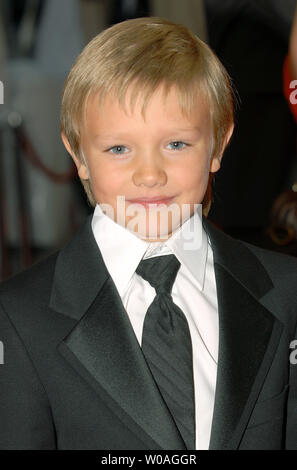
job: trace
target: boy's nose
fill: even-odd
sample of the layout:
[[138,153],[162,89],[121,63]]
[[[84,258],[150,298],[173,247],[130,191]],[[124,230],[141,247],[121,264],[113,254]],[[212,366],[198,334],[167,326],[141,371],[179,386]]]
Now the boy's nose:
[[134,171],[133,176],[133,181],[136,186],[140,186],[142,185],[146,186],[151,187],[158,185],[162,186],[167,183],[167,175],[164,169],[159,165],[153,164],[149,164],[144,165],[142,164]]

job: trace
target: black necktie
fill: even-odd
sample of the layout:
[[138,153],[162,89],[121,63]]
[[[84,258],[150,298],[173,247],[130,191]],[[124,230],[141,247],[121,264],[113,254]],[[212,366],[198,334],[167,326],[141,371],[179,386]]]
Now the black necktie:
[[136,273],[149,282],[156,290],[156,296],[147,311],[144,321],[142,339],[142,350],[156,383],[188,449],[195,449],[195,411],[194,388],[191,338],[187,320],[183,312],[172,300],[171,292],[180,264],[176,257],[172,255],[159,256],[143,260],[138,265]]

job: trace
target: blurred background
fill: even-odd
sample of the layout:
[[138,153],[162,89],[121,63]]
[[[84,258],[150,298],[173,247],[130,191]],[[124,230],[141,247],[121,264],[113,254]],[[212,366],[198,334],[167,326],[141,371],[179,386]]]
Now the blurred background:
[[215,51],[231,75],[238,97],[234,135],[222,161],[222,167],[213,180],[213,202],[208,218],[227,233],[260,246],[297,256],[297,168],[296,139],[297,105],[292,101],[293,84],[297,77],[297,35],[296,0],[152,0],[0,0],[0,271],[0,281],[22,270],[63,246],[72,236],[88,214],[93,211],[87,200],[71,159],[62,145],[59,130],[60,101],[63,83],[75,59],[87,42],[105,28],[121,20],[142,16],[161,16],[186,25]]

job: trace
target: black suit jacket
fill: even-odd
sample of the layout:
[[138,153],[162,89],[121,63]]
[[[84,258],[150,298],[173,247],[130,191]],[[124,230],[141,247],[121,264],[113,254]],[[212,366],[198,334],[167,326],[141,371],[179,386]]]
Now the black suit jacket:
[[[2,283],[0,287],[0,338],[4,345],[4,364],[0,364],[0,449],[109,449],[185,450],[186,447],[153,379],[113,281],[106,268],[91,230],[91,215],[75,237],[61,250],[23,272]],[[297,366],[289,363],[290,343],[296,336],[297,300],[297,260],[292,257],[264,250],[232,238],[217,229],[203,217],[203,224],[210,237],[213,247],[219,311],[219,354],[214,413],[211,434],[210,449],[297,449]]]

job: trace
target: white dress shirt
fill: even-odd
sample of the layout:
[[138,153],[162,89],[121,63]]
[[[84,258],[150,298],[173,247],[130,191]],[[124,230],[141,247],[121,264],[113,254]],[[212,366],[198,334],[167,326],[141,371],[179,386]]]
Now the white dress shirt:
[[[183,310],[188,322],[192,341],[195,399],[196,449],[201,450],[209,448],[216,382],[218,353],[218,316],[217,297],[212,248],[208,237],[202,225],[201,214],[197,211],[167,240],[163,242],[146,242],[104,214],[97,203],[92,220],[92,230],[104,261],[118,291],[140,345],[145,315],[155,296],[155,289],[135,271],[142,258],[157,256],[174,253],[181,264],[172,289],[172,300]],[[190,222],[197,222],[196,229],[200,230],[201,242],[197,246],[185,249],[185,240],[189,240],[190,228]]]

